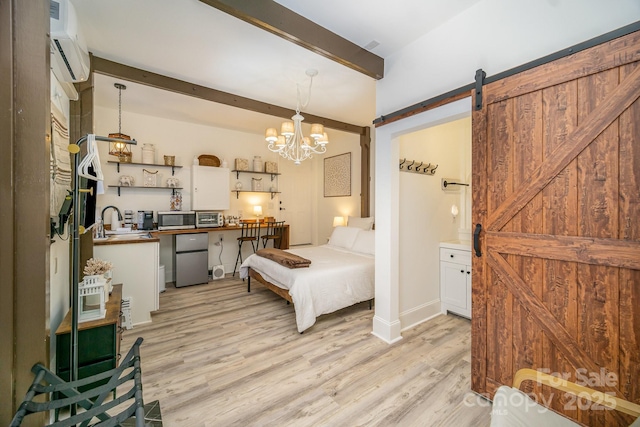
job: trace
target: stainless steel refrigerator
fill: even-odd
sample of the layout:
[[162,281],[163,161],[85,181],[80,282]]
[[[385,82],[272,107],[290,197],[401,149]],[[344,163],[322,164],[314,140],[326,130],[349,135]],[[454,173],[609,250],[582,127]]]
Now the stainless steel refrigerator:
[[208,233],[191,233],[189,234],[177,234],[175,237],[175,256],[174,261],[176,281],[175,286],[180,287],[198,284],[208,283]]

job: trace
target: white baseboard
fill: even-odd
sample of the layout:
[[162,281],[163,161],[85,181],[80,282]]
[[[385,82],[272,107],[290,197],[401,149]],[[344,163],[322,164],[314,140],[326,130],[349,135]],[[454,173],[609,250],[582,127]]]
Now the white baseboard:
[[390,323],[383,319],[377,316],[374,316],[373,321],[373,329],[372,334],[382,340],[389,344],[392,344],[402,339],[402,337],[400,334],[400,328],[401,324],[399,320]]
[[401,332],[431,319],[441,314],[441,307],[440,300],[437,299],[401,313],[399,317],[402,327]]

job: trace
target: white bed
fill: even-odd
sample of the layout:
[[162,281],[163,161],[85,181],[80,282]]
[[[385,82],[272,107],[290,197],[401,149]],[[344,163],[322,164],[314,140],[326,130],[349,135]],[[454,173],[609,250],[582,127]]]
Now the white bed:
[[240,269],[240,277],[244,279],[252,277],[256,278],[262,283],[276,287],[267,286],[276,293],[293,302],[295,311],[298,331],[302,332],[312,326],[320,315],[327,314],[360,302],[374,299],[374,232],[352,227],[336,227],[328,244],[320,246],[291,249],[287,251],[312,261],[308,268],[290,269],[266,258],[254,254],[248,257],[243,263]]

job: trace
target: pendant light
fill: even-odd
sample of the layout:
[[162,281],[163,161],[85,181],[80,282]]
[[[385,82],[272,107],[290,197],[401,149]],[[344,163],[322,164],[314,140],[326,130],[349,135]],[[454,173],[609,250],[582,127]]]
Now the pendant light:
[[[111,142],[109,154],[117,156],[119,161],[123,163],[131,163],[132,159],[132,154],[128,144],[121,142]],[[118,109],[118,133],[110,133],[108,137],[122,140],[132,140],[131,137],[121,132],[121,110],[122,90],[126,90],[126,86],[116,82],[114,85],[119,91]]]

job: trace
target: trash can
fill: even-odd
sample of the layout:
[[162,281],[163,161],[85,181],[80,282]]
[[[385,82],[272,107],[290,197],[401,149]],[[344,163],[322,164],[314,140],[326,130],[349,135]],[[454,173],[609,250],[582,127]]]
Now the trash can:
[[158,275],[158,284],[159,292],[161,293],[165,291],[165,268],[164,264],[159,266]]

